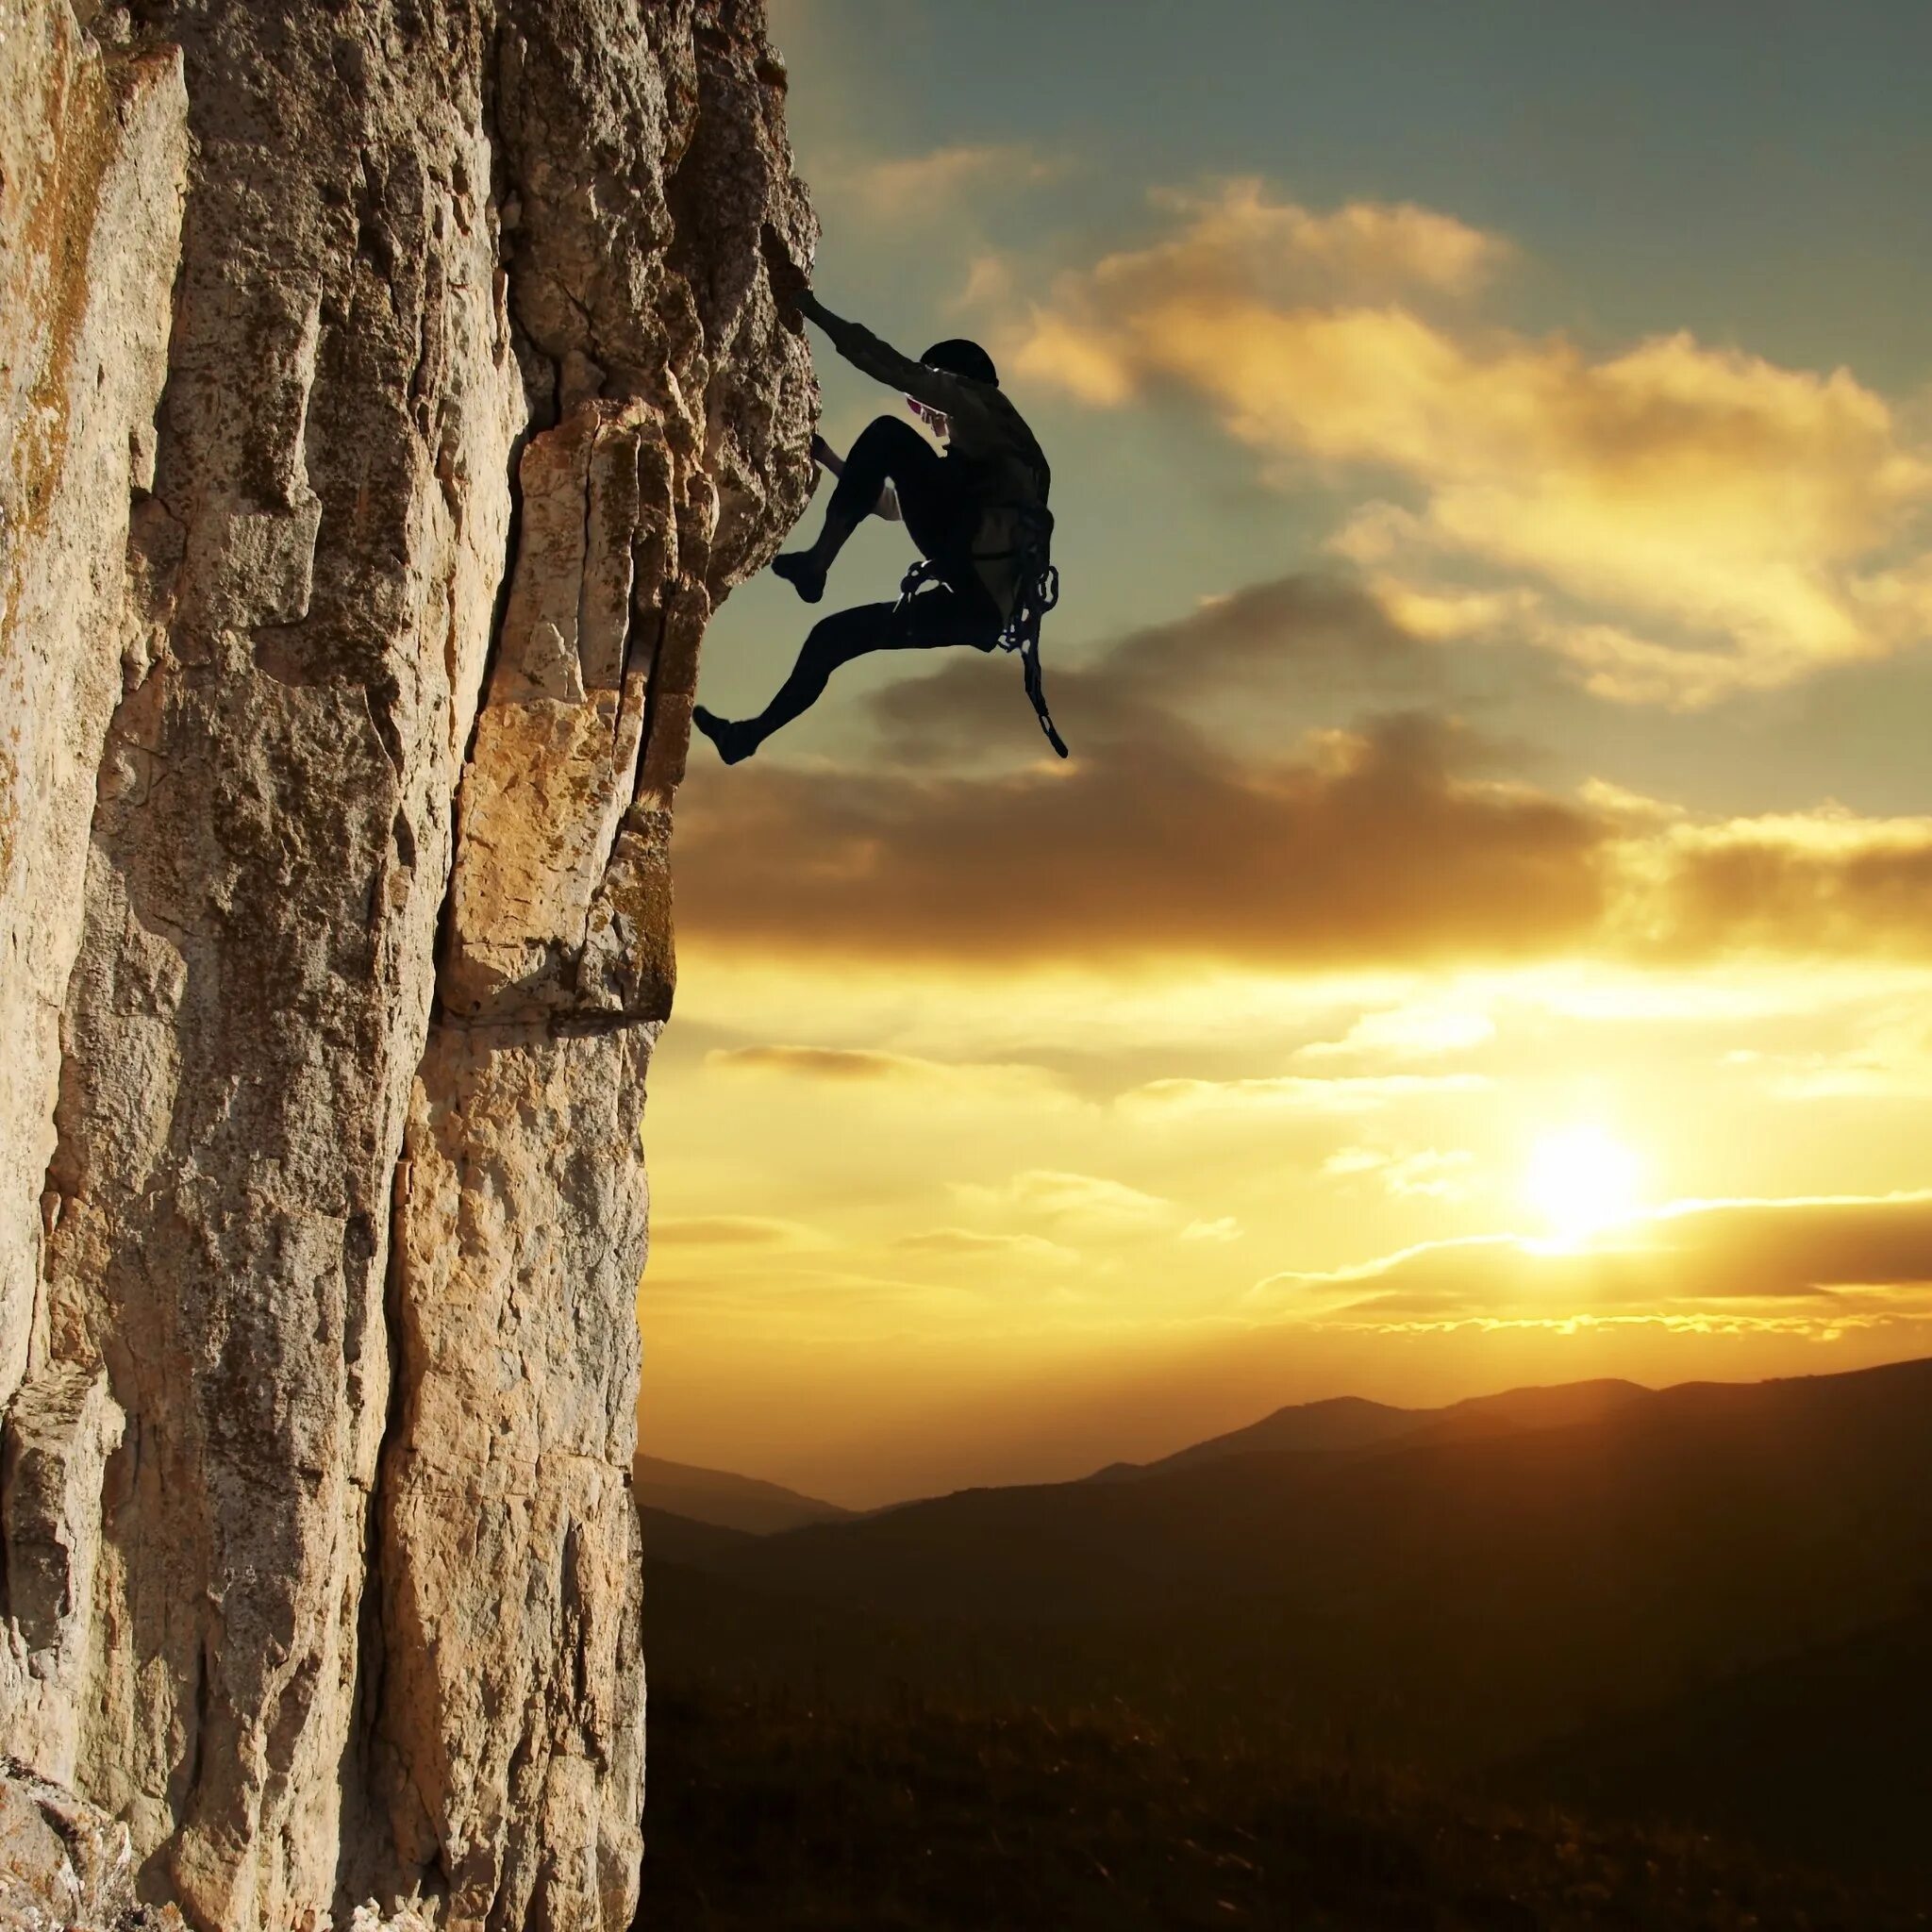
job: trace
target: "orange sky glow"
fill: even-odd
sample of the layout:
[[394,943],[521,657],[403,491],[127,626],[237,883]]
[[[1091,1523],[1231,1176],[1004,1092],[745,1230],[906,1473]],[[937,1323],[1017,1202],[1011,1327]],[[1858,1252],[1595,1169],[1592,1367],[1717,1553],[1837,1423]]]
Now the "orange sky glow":
[[[1924,391],[1698,331],[1660,295],[1643,328],[1550,325],[1524,291],[1564,283],[1551,249],[1424,192],[1311,195],[1268,171],[1154,180],[1112,227],[1044,221],[1078,185],[1079,157],[1002,141],[857,150],[826,108],[793,129],[827,223],[820,291],[891,334],[979,334],[1054,458],[1068,603],[1047,627],[1050,692],[1074,760],[1045,755],[1009,665],[965,653],[843,673],[811,719],[729,772],[695,747],[676,832],[679,1000],[651,1078],[652,1254],[642,1289],[645,1447],[863,1505],[978,1482],[1061,1479],[1240,1425],[1284,1403],[1347,1392],[1416,1405],[1524,1383],[1623,1374],[1650,1384],[1831,1371],[1932,1351],[1932,795],[1917,805],[1903,716],[1930,717],[1932,443]],[[738,592],[707,643],[707,702],[744,709],[773,685],[806,625],[780,586]],[[871,308],[908,208],[953,215],[915,282]],[[820,343],[826,432],[840,444],[882,407]],[[887,593],[905,540],[874,527],[841,560],[852,602]],[[780,9],[796,76],[834,71],[804,8]]]

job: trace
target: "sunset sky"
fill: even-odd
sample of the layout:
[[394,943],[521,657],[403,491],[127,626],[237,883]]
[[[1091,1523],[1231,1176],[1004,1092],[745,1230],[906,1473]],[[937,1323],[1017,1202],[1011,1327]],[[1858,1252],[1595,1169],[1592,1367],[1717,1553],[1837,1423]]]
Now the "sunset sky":
[[[1064,601],[1046,627],[1048,688],[1073,762],[1047,754],[1010,662],[964,652],[849,668],[810,717],[731,771],[697,742],[677,812],[678,1004],[651,1076],[653,1250],[642,1291],[645,1447],[862,1505],[977,1482],[1053,1479],[1165,1452],[1294,1401],[1346,1392],[1409,1404],[1595,1374],[1660,1382],[1839,1370],[1932,1349],[1932,144],[1924,109],[1932,8],[1881,5],[1194,0],[1185,7],[777,0],[796,156],[824,221],[817,291],[910,352],[956,332],[984,340],[1053,460]],[[730,715],[756,709],[787,668],[811,615],[769,577],[737,591],[707,640],[702,698]],[[888,596],[910,554],[902,529],[871,524],[840,560],[829,604]],[[898,402],[841,365],[816,338],[833,444]]]

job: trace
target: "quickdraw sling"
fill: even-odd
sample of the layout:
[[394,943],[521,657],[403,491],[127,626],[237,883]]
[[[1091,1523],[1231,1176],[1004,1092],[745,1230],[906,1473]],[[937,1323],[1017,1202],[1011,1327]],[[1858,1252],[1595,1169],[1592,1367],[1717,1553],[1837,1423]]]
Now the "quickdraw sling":
[[[1056,607],[1059,593],[1059,575],[1049,556],[1054,519],[1043,505],[996,504],[986,508],[1012,511],[1020,525],[1019,541],[1007,550],[970,553],[974,561],[993,561],[1015,556],[1020,558],[1019,580],[1013,609],[997,641],[999,649],[1022,656],[1024,688],[1047,740],[1060,758],[1068,758],[1069,750],[1054,724],[1044,696],[1040,653],[1041,629],[1044,616]],[[901,583],[900,610],[926,584],[943,579],[942,564],[924,558],[909,568]]]

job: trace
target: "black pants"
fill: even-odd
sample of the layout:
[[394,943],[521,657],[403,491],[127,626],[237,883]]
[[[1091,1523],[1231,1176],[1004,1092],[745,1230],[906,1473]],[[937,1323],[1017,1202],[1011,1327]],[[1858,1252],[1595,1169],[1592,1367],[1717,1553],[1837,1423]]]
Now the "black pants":
[[958,482],[958,472],[908,422],[880,416],[855,441],[826,509],[827,524],[850,531],[872,511],[888,481],[895,490],[906,528],[923,556],[941,565],[943,578],[907,602],[864,605],[826,616],[809,633],[792,671],[762,712],[743,725],[760,741],[802,714],[822,694],[836,668],[875,651],[966,645],[989,652],[995,644],[1005,621],[969,559],[982,508]]

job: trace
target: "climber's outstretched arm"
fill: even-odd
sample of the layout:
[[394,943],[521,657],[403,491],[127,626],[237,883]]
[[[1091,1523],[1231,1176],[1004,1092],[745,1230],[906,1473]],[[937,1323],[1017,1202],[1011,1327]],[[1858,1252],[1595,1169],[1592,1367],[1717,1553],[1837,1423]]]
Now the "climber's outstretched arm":
[[841,355],[861,372],[951,418],[981,408],[984,386],[945,371],[933,369],[904,355],[861,325],[834,314],[807,288],[800,288],[794,297],[798,309],[821,327]]

